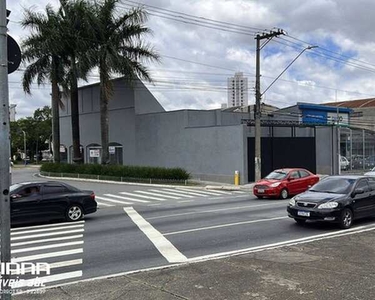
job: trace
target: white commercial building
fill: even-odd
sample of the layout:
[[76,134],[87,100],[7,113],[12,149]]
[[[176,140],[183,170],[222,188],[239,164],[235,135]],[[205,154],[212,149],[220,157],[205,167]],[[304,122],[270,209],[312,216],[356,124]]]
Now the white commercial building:
[[248,81],[247,77],[244,77],[242,72],[237,72],[234,77],[232,77],[228,78],[228,107],[243,106],[247,106],[248,104]]

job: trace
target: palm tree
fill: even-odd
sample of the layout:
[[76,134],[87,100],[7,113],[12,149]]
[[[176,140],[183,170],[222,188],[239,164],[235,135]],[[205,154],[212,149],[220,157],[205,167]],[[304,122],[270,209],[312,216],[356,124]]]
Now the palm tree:
[[57,13],[53,10],[51,6],[47,4],[46,9],[46,14],[36,13],[30,10],[25,10],[24,18],[21,23],[24,28],[30,28],[32,33],[22,44],[22,49],[23,61],[30,63],[26,68],[23,75],[23,88],[26,93],[31,94],[30,87],[35,78],[38,85],[44,84],[47,80],[51,82],[52,88],[52,96],[51,100],[52,114],[53,157],[54,162],[60,162],[60,137],[59,114],[59,105],[61,105],[59,83],[63,83],[64,69],[61,54],[59,27],[60,19]]
[[133,9],[119,16],[116,7],[118,0],[104,0],[95,2],[94,9],[95,13],[90,16],[91,28],[94,30],[95,42],[86,56],[91,60],[93,67],[98,67],[100,78],[100,113],[102,156],[102,164],[109,164],[109,129],[108,102],[113,92],[113,83],[110,81],[112,73],[124,75],[128,82],[132,84],[139,78],[144,79],[151,82],[152,80],[147,69],[141,62],[145,60],[152,61],[159,61],[159,56],[151,46],[142,42],[141,38],[146,34],[150,33],[150,29],[144,26],[147,16],[145,12],[141,9]]
[[78,93],[78,79],[82,79],[86,80],[87,73],[90,71],[91,66],[85,54],[88,50],[92,43],[92,37],[90,34],[89,26],[90,26],[88,17],[92,12],[92,7],[86,1],[80,0],[60,0],[61,8],[60,6],[59,14],[62,20],[60,24],[62,33],[62,39],[60,40],[68,59],[68,68],[67,83],[69,87],[71,106],[71,119],[73,150],[73,162],[79,163],[83,162],[80,149],[80,133],[79,116]]

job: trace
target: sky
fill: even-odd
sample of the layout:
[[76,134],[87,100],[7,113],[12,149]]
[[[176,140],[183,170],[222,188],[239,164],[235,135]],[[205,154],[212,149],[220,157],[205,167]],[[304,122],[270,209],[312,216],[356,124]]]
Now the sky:
[[[154,82],[147,85],[151,92],[166,110],[191,109],[216,109],[227,102],[227,78],[233,76],[235,72],[243,72],[249,82],[249,104],[255,103],[255,62],[256,46],[255,35],[279,28],[283,29],[285,34],[271,40],[261,49],[261,91],[265,90],[270,84],[285,68],[295,58],[308,46],[319,46],[304,52],[272,86],[262,97],[263,103],[280,107],[287,107],[299,102],[319,103],[370,98],[375,97],[375,37],[373,29],[373,11],[375,11],[375,0],[316,0],[312,1],[294,0],[145,0],[136,1],[119,0],[118,14],[132,7],[142,6],[149,14],[147,25],[152,31],[152,35],[145,36],[143,40],[153,46],[162,59],[159,63],[148,63],[147,65]],[[21,88],[22,71],[17,71],[9,76],[10,103],[17,104],[17,119],[24,117],[31,116],[36,109],[50,104],[50,85],[39,86],[32,84],[32,95],[26,95]],[[58,0],[7,0],[7,8],[11,10],[8,32],[19,44],[31,33],[19,25],[25,8],[43,12],[47,4],[58,7]],[[97,75],[94,70],[89,77],[89,83],[81,82],[80,85],[97,82]]]

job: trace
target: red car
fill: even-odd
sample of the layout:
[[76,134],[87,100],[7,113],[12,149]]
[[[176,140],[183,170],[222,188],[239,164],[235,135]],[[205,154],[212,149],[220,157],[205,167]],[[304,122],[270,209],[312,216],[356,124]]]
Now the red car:
[[289,197],[289,195],[296,195],[305,191],[319,181],[319,177],[316,175],[305,169],[297,168],[291,169],[282,169],[276,170],[272,172],[263,179],[260,180],[254,185],[253,190],[254,195],[261,199],[261,198],[266,197],[274,197],[278,198],[285,199]]

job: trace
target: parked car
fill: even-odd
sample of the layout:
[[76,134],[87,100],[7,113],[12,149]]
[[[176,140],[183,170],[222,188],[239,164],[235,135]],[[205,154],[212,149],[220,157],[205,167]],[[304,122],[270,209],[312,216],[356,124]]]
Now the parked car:
[[78,221],[86,214],[94,213],[97,209],[97,203],[95,200],[95,195],[93,191],[87,191],[81,190],[65,183],[54,181],[46,182],[33,182],[19,183],[15,184],[10,187],[11,210],[11,223],[23,223],[46,220],[59,219],[64,219],[68,221]]
[[340,156],[340,166],[341,170],[348,170],[350,168],[350,164],[348,160],[345,156]]
[[319,177],[316,175],[305,169],[299,168],[290,168],[286,169],[282,169],[276,170],[272,172],[263,179],[255,183],[253,190],[254,195],[259,198],[268,197],[273,197],[285,199],[290,195],[296,195],[305,191],[319,181]]
[[307,191],[292,198],[289,202],[287,209],[289,217],[293,218],[298,224],[304,224],[307,220],[318,221],[334,222],[338,223],[340,227],[346,229],[351,227],[353,220],[365,217],[375,216],[375,178],[365,176],[353,175],[347,175],[343,176],[329,176],[322,180]]
[[375,167],[373,168],[368,172],[367,172],[363,175],[370,176],[374,176],[375,178]]

